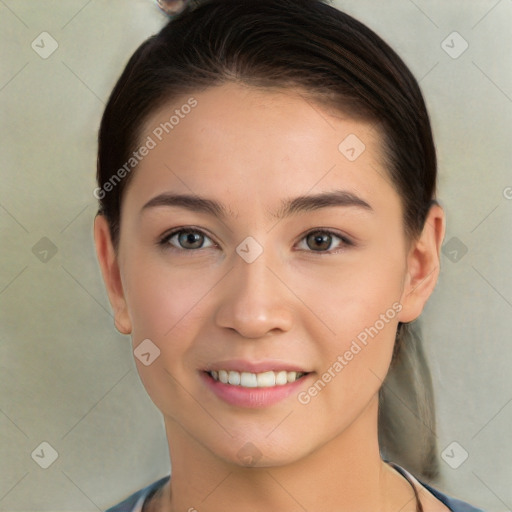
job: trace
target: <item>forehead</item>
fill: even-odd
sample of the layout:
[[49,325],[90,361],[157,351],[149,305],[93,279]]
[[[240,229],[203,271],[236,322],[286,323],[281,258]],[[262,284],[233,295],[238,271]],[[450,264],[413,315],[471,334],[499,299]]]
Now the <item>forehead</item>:
[[144,125],[140,139],[141,143],[150,139],[153,147],[137,166],[129,188],[125,192],[140,208],[143,201],[166,190],[225,198],[232,215],[240,215],[245,206],[258,204],[266,208],[277,204],[282,198],[341,188],[376,201],[399,200],[381,163],[381,139],[378,132],[368,123],[353,120],[340,113],[321,107],[299,91],[290,89],[261,89],[239,84],[227,83],[175,99],[153,113]]

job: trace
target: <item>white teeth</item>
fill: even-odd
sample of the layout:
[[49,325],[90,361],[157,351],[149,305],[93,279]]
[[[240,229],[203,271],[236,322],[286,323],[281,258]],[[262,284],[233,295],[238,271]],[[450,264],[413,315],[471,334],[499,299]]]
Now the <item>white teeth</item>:
[[[240,385],[244,387],[248,387],[252,388],[258,386],[257,379],[257,375],[253,373],[246,372],[242,372],[240,375]],[[232,373],[236,373],[238,372],[234,372]]]
[[287,379],[287,372],[285,371],[281,371],[276,374],[276,384],[279,385],[283,385],[287,384],[288,380]]
[[287,375],[287,381],[290,382],[294,382],[296,379],[296,372],[288,372]]
[[275,386],[276,380],[276,376],[274,372],[273,371],[270,371],[266,372],[257,374],[257,383],[258,387],[270,387]]
[[241,380],[241,377],[239,373],[235,371],[230,371],[228,375],[228,383],[234,385],[239,385]]
[[225,384],[235,385],[248,388],[280,386],[295,382],[306,373],[291,371],[277,371],[279,372],[269,371],[260,373],[242,372],[222,370],[209,372],[213,379],[221,382]]

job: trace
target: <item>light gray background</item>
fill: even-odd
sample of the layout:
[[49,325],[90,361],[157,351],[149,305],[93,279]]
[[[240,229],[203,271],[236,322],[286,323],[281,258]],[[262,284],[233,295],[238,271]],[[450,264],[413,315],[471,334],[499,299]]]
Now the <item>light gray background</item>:
[[[0,511],[41,510],[94,511],[104,509],[170,471],[162,418],[140,383],[131,352],[129,338],[116,333],[93,246],[92,225],[97,205],[92,193],[95,183],[96,136],[102,110],[117,76],[136,47],[167,21],[151,0],[0,0],[1,69],[0,74],[1,142],[0,226],[2,234],[0,276]],[[455,440],[460,446],[447,453],[455,460],[466,450],[470,457],[456,470],[442,461],[443,481],[438,488],[492,511],[512,510],[512,446],[510,440],[512,413],[511,360],[512,276],[511,263],[512,179],[511,166],[512,86],[511,53],[512,0],[420,0],[368,1],[343,0],[333,3],[372,27],[399,52],[420,81],[431,114],[439,156],[440,176],[439,197],[447,213],[447,228],[440,281],[424,313],[422,323],[437,396],[440,453]],[[40,467],[30,455],[44,440],[56,450],[59,456],[47,470]],[[30,46],[45,30],[59,43],[56,51],[44,60]],[[455,30],[470,46],[456,59],[443,50],[442,43]],[[462,40],[450,38],[445,43],[459,50]]]

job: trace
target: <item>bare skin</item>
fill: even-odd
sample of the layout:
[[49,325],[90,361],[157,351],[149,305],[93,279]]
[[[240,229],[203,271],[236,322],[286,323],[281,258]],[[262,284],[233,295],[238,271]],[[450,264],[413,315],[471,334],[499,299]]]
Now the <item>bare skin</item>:
[[[137,369],[148,394],[163,414],[172,466],[172,481],[154,498],[151,511],[225,512],[235,505],[238,512],[278,510],[284,512],[415,511],[414,493],[406,479],[380,459],[377,434],[378,391],[389,368],[397,324],[417,319],[433,289],[439,274],[439,253],[445,230],[443,209],[432,206],[423,231],[415,241],[404,236],[402,204],[381,161],[380,135],[367,124],[326,111],[293,90],[261,90],[237,84],[227,84],[193,94],[199,104],[141,160],[123,199],[119,253],[115,254],[105,218],[97,216],[94,227],[97,254],[119,332],[131,334],[133,349],[149,338],[161,353],[148,367],[136,359]],[[292,364],[308,372],[297,392],[270,406],[251,409],[226,403],[205,384],[203,370],[211,364],[230,359],[257,362],[263,360]],[[331,205],[294,213],[279,219],[270,215],[287,199],[337,190],[349,191],[371,207]],[[226,207],[226,217],[177,206],[143,207],[163,191],[215,199]],[[298,391],[306,392],[349,349],[359,333],[376,324],[379,332],[316,394],[306,403],[298,399]],[[187,96],[157,111],[147,122],[141,141],[187,100]],[[365,143],[365,150],[352,162],[337,147],[351,133]],[[239,256],[235,248],[250,235],[264,251],[251,264]],[[176,227],[199,235],[200,248],[180,245],[179,234],[158,244]],[[424,488],[420,495],[426,512],[449,510]],[[322,229],[334,232],[320,251],[314,246],[315,238]],[[253,458],[240,457],[248,446]],[[377,325],[381,314],[393,317]]]

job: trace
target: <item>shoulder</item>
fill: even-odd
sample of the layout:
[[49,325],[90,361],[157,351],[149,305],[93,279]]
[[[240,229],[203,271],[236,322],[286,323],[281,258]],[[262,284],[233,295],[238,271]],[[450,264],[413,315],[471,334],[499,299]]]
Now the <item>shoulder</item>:
[[148,496],[161,487],[165,485],[170,478],[170,475],[169,475],[158,480],[134,493],[124,500],[116,505],[105,511],[108,512],[141,512],[144,502]]
[[447,495],[438,490],[423,482],[419,481],[422,486],[440,501],[449,508],[450,511],[455,512],[484,512],[482,509],[474,507],[474,506],[466,502],[453,497]]
[[486,512],[481,509],[473,506],[468,503],[453,497],[447,495],[424,482],[416,478],[403,468],[395,463],[394,467],[403,474],[407,474],[417,484],[424,493],[426,491],[430,495],[434,497],[452,512]]

